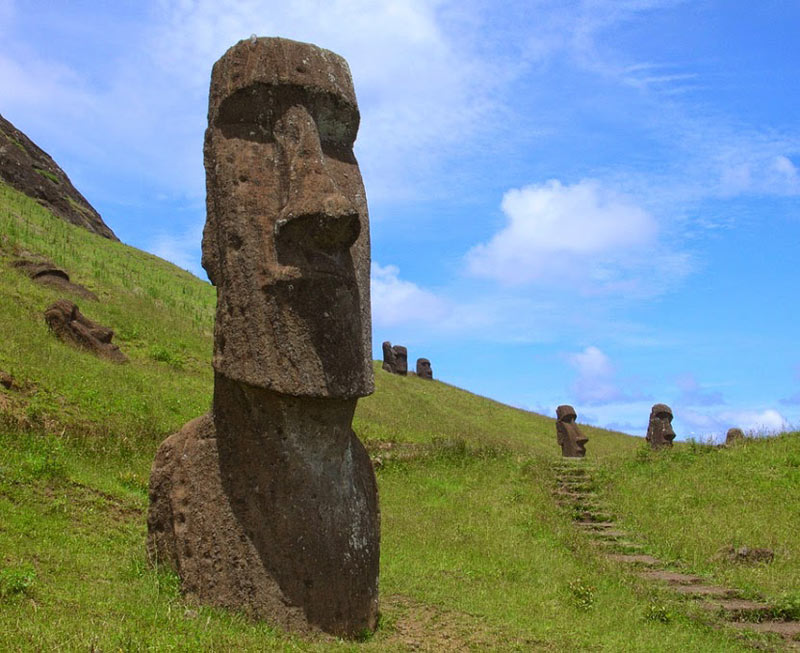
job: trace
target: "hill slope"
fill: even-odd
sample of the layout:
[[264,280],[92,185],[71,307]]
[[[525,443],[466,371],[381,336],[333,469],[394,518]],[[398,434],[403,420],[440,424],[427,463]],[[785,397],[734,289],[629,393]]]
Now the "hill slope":
[[[376,394],[359,402],[354,428],[377,460],[382,513],[381,628],[364,644],[294,638],[230,612],[193,606],[180,596],[175,575],[148,567],[144,551],[148,472],[156,448],[164,437],[209,408],[211,393],[210,357],[214,288],[162,260],[59,221],[30,199],[0,184],[0,369],[14,378],[0,396],[0,650],[330,650],[524,650],[731,651],[747,649],[735,633],[717,630],[714,619],[690,619],[692,608],[655,590],[601,556],[552,499],[558,450],[552,419],[508,407],[439,382],[388,375],[376,367]],[[718,478],[703,463],[712,457],[682,446],[672,455],[654,458],[642,451],[640,439],[587,427],[589,459],[620,517],[640,528],[653,547],[674,543],[674,558],[690,554],[703,537],[666,531],[645,517],[655,508],[678,512],[661,479],[680,485],[691,471],[705,469],[702,479]],[[119,367],[57,342],[46,329],[41,313],[57,294],[7,266],[23,249],[50,258],[98,296],[98,302],[76,300],[87,317],[112,327],[130,363]],[[769,470],[778,459],[795,460],[797,438],[787,438],[787,449],[763,450],[752,466]],[[790,589],[774,579],[757,587],[777,595]],[[704,509],[702,492],[694,492],[691,506]],[[797,555],[797,543],[785,542],[785,556]],[[796,476],[786,476],[787,487],[797,488]],[[653,486],[666,503],[651,500]]]

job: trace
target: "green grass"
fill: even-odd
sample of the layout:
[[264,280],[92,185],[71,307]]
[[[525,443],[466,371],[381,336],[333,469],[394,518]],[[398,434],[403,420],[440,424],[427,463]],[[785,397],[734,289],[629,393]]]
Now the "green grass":
[[[661,594],[600,557],[551,499],[558,450],[553,420],[494,402],[440,382],[387,374],[376,365],[376,393],[358,403],[354,431],[385,460],[377,472],[382,515],[381,626],[362,643],[298,639],[229,611],[193,606],[180,597],[176,575],[147,565],[144,548],[149,468],[161,439],[209,408],[212,386],[210,359],[215,289],[160,259],[57,220],[33,201],[0,184],[0,369],[13,374],[19,387],[0,391],[0,650],[210,650],[410,650],[412,644],[426,649],[648,651],[745,651],[745,645],[707,620],[695,619],[688,603]],[[641,530],[654,552],[664,552],[777,596],[790,587],[767,572],[705,567],[703,533],[657,526],[648,490],[696,474],[707,480],[746,469],[745,475],[767,474],[779,459],[796,460],[796,449],[765,449],[758,456],[745,455],[750,447],[705,455],[685,446],[659,457],[640,454],[640,439],[588,427],[588,460],[597,466],[599,485],[623,518]],[[112,328],[130,363],[117,366],[59,343],[47,332],[42,310],[58,296],[7,265],[24,251],[46,255],[99,296],[100,302],[77,300],[85,315]],[[759,532],[784,542],[786,570],[797,550],[771,512]],[[775,476],[766,475],[762,495],[774,511],[779,507]],[[701,514],[715,504],[702,492],[692,505]],[[659,489],[659,501],[672,513],[680,506]],[[769,537],[750,542],[743,531],[742,543],[770,547]],[[709,464],[712,459],[727,461],[727,471]]]

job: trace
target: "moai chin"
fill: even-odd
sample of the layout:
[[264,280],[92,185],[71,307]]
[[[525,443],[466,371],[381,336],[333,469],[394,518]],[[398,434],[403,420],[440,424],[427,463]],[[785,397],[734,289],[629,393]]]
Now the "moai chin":
[[360,117],[346,60],[317,46],[278,38],[252,38],[232,46],[213,67],[204,151],[207,186],[207,220],[203,236],[203,265],[217,290],[213,364],[215,377],[212,413],[188,423],[160,446],[151,474],[148,549],[152,557],[170,564],[180,573],[183,591],[200,602],[239,609],[294,631],[321,630],[350,638],[376,628],[378,610],[379,518],[377,486],[369,457],[350,427],[357,399],[373,392],[369,290],[370,249],[366,198],[353,148]]
[[432,380],[433,378],[431,364],[429,360],[425,358],[419,358],[416,362],[416,375],[421,378],[426,379]]
[[393,349],[390,341],[384,341],[382,344],[382,352],[383,356],[382,369],[393,374],[395,370],[395,359]]
[[585,457],[585,446],[589,439],[581,432],[576,423],[577,415],[575,409],[569,405],[559,405],[556,410],[557,416],[556,426],[558,443],[561,447],[563,457]]
[[396,344],[392,349],[394,361],[394,373],[400,375],[406,376],[408,371],[408,365],[407,348]]
[[650,416],[646,439],[649,443],[652,449],[656,450],[668,447],[672,447],[672,440],[676,437],[671,424],[673,418],[673,414],[671,408],[665,404],[656,404],[652,407]]

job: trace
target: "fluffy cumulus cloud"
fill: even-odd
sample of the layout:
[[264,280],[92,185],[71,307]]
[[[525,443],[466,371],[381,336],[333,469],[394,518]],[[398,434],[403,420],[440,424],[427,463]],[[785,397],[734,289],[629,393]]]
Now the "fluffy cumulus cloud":
[[434,294],[413,283],[400,278],[398,268],[392,265],[382,266],[373,261],[371,273],[371,298],[373,323],[375,327],[393,326],[412,322],[428,324],[441,320],[447,312],[444,302]]
[[635,401],[642,396],[624,392],[620,386],[617,377],[616,370],[609,357],[596,346],[587,346],[582,352],[568,354],[567,359],[570,364],[577,372],[577,377],[570,389],[577,402],[589,405],[599,405]]
[[510,190],[504,195],[501,206],[507,220],[505,226],[486,243],[477,245],[467,253],[466,261],[469,272],[475,276],[493,279],[506,284],[541,283],[561,285],[569,282],[580,287],[611,290],[630,286],[630,280],[645,264],[654,264],[659,257],[652,255],[658,232],[658,225],[654,217],[631,198],[589,178],[572,185],[566,185],[557,180]]

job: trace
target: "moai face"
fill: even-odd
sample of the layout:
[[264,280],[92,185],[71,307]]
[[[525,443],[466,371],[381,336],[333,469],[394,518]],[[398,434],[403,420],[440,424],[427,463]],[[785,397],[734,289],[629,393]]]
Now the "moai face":
[[652,407],[646,439],[649,442],[652,449],[659,449],[667,447],[672,447],[672,440],[676,437],[671,425],[673,414],[671,408],[665,404],[657,404]]
[[203,239],[203,265],[218,293],[213,365],[217,372],[231,379],[291,396],[354,398],[373,392],[369,298],[369,231],[365,191],[352,149],[360,120],[350,73],[344,58],[318,47],[277,38],[260,38],[238,42],[213,67],[209,103],[209,125],[205,135],[204,156],[207,179],[207,219]]
[[401,375],[407,375],[408,368],[407,355],[407,347],[397,345],[392,348],[394,356],[394,373]]
[[425,358],[418,358],[416,364],[416,373],[418,377],[425,379],[433,379],[431,364],[429,360]]
[[382,344],[382,350],[383,356],[382,369],[393,374],[395,371],[395,359],[393,349],[390,341],[384,341]]
[[562,456],[567,457],[581,457],[585,456],[585,446],[589,439],[581,432],[576,423],[577,415],[573,407],[568,405],[562,405],[557,407],[557,420],[556,424],[557,434],[557,440],[562,449]]

